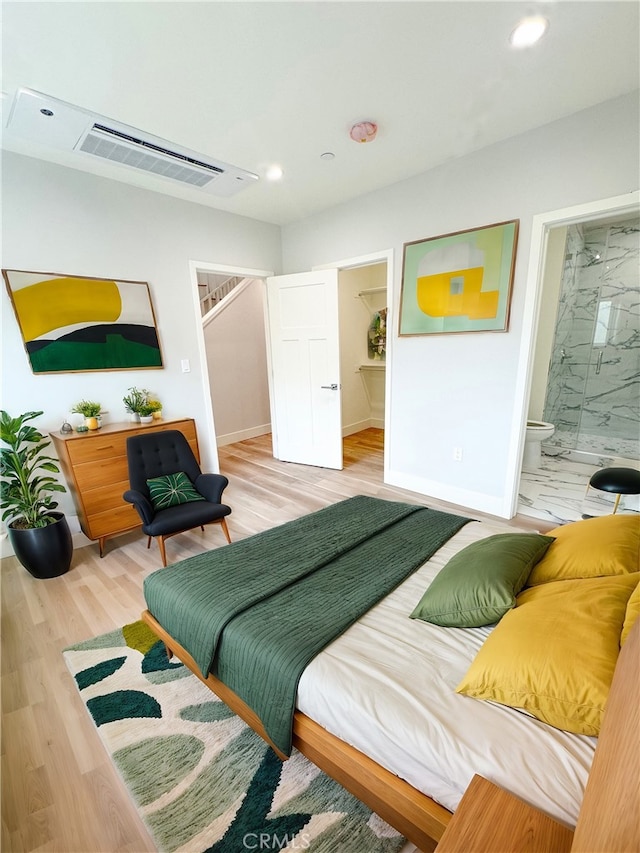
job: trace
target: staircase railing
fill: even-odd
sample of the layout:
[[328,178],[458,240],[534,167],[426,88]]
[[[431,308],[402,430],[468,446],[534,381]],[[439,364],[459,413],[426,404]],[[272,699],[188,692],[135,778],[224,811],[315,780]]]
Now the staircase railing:
[[203,316],[208,313],[211,309],[225,298],[244,278],[240,276],[231,276],[216,287],[206,292],[200,299],[201,315]]

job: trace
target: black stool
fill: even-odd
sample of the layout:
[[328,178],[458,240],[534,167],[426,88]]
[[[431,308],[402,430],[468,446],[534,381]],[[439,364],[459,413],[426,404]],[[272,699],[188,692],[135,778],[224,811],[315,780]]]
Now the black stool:
[[613,513],[616,513],[620,501],[621,495],[631,495],[640,494],[640,471],[632,468],[616,467],[611,467],[602,469],[593,474],[589,481],[587,492],[590,487],[600,490],[612,493],[616,495]]

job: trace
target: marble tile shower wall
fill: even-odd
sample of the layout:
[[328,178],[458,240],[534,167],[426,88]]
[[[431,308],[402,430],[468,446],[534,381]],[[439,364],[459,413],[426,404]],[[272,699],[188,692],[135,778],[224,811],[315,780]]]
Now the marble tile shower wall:
[[640,459],[640,220],[636,219],[598,227],[572,226],[568,228],[564,270],[558,309],[554,346],[549,375],[544,419],[555,424],[556,432],[549,443],[561,447],[631,459]]

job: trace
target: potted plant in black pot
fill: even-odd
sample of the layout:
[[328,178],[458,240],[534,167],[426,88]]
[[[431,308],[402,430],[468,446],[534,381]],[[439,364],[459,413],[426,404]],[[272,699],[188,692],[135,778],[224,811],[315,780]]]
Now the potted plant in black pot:
[[73,553],[72,537],[64,513],[54,511],[58,505],[50,492],[65,492],[66,488],[53,477],[41,472],[59,473],[59,468],[55,459],[44,453],[51,442],[28,422],[42,415],[42,411],[25,413],[14,418],[2,409],[0,413],[0,435],[3,445],[0,449],[0,506],[4,509],[2,520],[9,519],[7,527],[9,539],[18,560],[34,577],[42,579],[55,577],[68,571]]

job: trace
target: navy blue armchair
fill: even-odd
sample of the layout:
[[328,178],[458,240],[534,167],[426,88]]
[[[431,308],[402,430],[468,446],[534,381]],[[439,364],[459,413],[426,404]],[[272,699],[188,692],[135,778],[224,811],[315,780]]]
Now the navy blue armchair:
[[[148,537],[148,548],[152,538],[157,538],[163,563],[166,567],[165,540],[174,535],[198,527],[204,530],[204,524],[220,523],[227,542],[231,541],[225,517],[231,513],[231,508],[221,502],[222,494],[228,483],[228,479],[220,474],[203,473],[185,436],[179,430],[167,430],[132,436],[127,439],[127,454],[130,488],[123,495],[124,500],[133,504],[142,521],[142,530]],[[169,489],[160,499],[155,489],[166,485],[165,481],[174,486],[173,492]],[[182,475],[177,480],[167,475]],[[183,487],[175,487],[176,482]],[[150,488],[150,479],[154,494]]]

